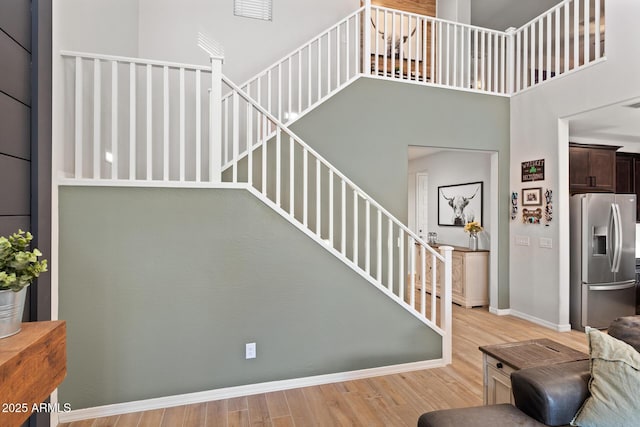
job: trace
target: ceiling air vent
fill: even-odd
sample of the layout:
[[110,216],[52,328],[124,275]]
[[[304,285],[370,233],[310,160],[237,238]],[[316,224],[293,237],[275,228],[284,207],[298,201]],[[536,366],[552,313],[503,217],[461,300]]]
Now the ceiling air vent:
[[234,15],[244,17],[272,21],[272,0],[234,0]]
[[627,107],[637,109],[639,109],[640,107],[640,102],[638,102],[628,105],[625,106]]

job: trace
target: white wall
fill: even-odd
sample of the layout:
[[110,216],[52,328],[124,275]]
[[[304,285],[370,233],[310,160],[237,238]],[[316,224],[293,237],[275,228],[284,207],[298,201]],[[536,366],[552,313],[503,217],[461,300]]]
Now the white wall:
[[108,54],[124,56],[136,56],[138,51],[138,0],[55,0],[53,4],[53,46],[54,60],[59,50],[72,50],[84,52]]
[[[554,219],[549,227],[524,225],[519,221],[512,221],[510,229],[510,304],[513,312],[556,328],[565,329],[569,326],[569,273],[568,152],[568,125],[558,119],[640,95],[640,58],[637,41],[637,23],[640,19],[640,2],[633,0],[607,1],[606,36],[606,60],[587,69],[556,79],[516,96],[511,99],[511,175],[512,191],[519,190],[527,184],[520,181],[520,162],[544,158],[546,162],[547,180],[544,185],[554,189]],[[529,235],[533,243],[529,246],[515,246],[514,241],[515,235]],[[542,249],[535,243],[539,237],[550,237],[553,241],[553,249]]]
[[490,223],[491,211],[490,195],[491,187],[491,153],[459,150],[446,150],[410,161],[408,167],[408,222],[409,228],[415,231],[416,209],[415,203],[416,185],[416,176],[418,172],[428,173],[428,230],[437,232],[439,242],[460,246],[467,246],[469,239],[468,234],[459,227],[444,227],[438,226],[438,204],[437,200],[438,186],[483,181],[483,222],[484,232],[480,233],[480,249],[490,249],[491,227]]
[[198,31],[221,43],[225,53],[224,73],[238,84],[243,82],[275,62],[348,15],[359,7],[359,0],[328,0],[320,1],[278,0],[273,2],[273,21],[264,21],[233,16],[233,0],[140,0],[139,43],[140,56],[145,57],[198,64],[206,64],[209,58],[197,45]]

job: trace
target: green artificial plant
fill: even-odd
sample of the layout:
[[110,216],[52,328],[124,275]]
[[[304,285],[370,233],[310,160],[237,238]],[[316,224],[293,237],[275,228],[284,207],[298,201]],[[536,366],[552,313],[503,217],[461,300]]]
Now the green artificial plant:
[[47,272],[47,260],[38,261],[38,257],[42,256],[42,253],[35,247],[32,252],[27,250],[33,237],[31,233],[20,230],[9,237],[0,236],[0,290],[11,290],[17,292],[21,290],[28,285],[43,272]]

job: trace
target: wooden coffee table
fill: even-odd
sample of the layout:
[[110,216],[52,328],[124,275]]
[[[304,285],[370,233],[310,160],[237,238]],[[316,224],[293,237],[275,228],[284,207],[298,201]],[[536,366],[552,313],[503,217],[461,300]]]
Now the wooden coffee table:
[[549,339],[537,339],[526,341],[506,343],[483,346],[478,347],[483,354],[483,370],[484,404],[514,403],[511,388],[510,374],[514,371],[521,369],[546,365],[589,359],[589,355],[558,343]]

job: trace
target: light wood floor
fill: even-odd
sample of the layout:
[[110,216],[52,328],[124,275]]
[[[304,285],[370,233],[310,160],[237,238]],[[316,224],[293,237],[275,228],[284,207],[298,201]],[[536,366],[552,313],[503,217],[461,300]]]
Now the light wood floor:
[[549,338],[581,351],[588,352],[585,334],[575,331],[559,333],[511,316],[494,316],[484,308],[464,309],[454,305],[453,344],[453,363],[447,367],[277,392],[131,414],[60,424],[60,427],[97,427],[101,426],[130,427],[192,427],[275,426],[415,426],[419,415],[429,410],[482,405],[482,357],[478,347],[483,345],[540,338]]

